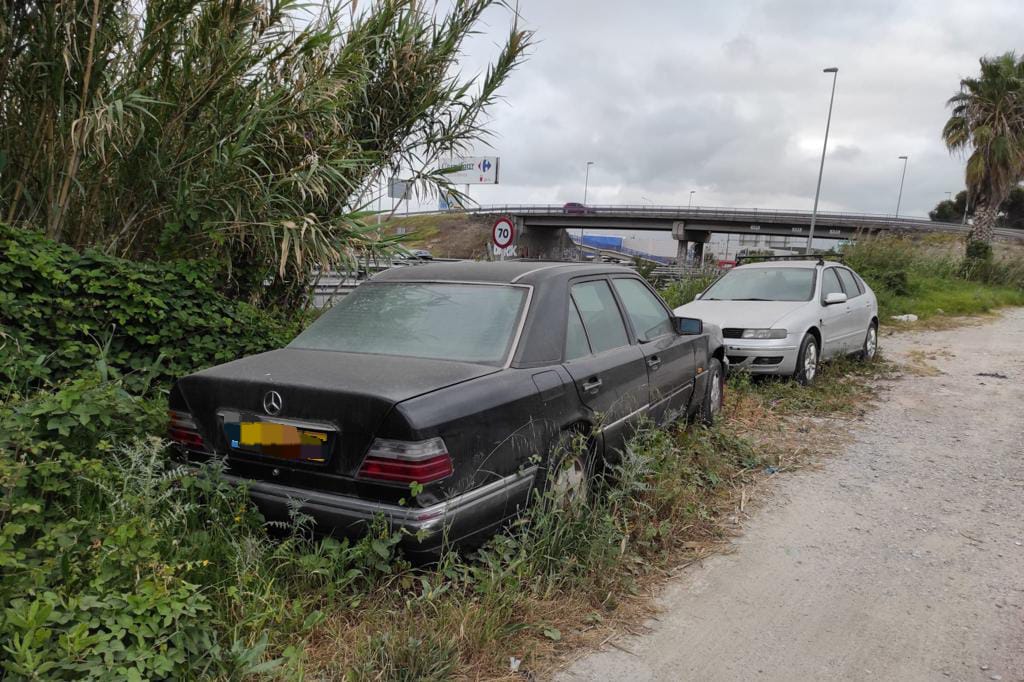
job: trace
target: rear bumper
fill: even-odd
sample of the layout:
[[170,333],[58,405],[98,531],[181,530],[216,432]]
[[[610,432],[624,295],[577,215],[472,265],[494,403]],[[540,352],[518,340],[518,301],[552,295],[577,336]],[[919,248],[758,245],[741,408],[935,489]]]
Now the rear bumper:
[[377,517],[385,519],[393,530],[405,531],[400,545],[408,555],[437,555],[444,545],[453,545],[484,537],[495,530],[510,515],[526,501],[535,480],[537,467],[531,467],[511,476],[501,479],[427,507],[398,506],[347,496],[231,476],[225,476],[232,483],[246,485],[254,502],[268,520],[287,521],[291,518],[290,509],[295,508],[315,519],[315,532],[345,537],[357,537],[364,534],[369,524]]

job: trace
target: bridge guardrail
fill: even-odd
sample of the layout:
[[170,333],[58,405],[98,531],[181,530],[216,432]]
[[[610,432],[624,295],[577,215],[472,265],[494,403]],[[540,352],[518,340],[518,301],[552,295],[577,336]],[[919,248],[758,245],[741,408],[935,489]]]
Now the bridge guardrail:
[[[812,211],[772,209],[697,206],[689,207],[645,204],[639,205],[591,205],[568,212],[561,204],[494,204],[476,206],[459,209],[415,211],[410,215],[440,215],[459,211],[472,214],[487,215],[491,214],[581,216],[646,217],[684,219],[722,219],[734,221],[767,222],[781,222],[792,220],[809,223]],[[970,224],[940,222],[921,217],[898,217],[892,214],[855,213],[831,211],[817,211],[818,220],[833,225],[844,224],[849,227],[870,229],[885,226],[890,229],[922,229],[930,231],[963,234],[972,229]],[[1024,240],[1024,231],[1010,228],[995,228],[994,233],[1000,237]]]

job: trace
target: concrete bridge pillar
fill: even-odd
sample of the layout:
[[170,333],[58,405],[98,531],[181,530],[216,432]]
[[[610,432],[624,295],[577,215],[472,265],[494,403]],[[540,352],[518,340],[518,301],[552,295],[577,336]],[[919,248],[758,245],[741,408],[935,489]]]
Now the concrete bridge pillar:
[[688,257],[689,242],[681,239],[677,241],[677,251],[675,260],[677,265],[682,266],[686,265]]
[[[697,265],[703,265],[706,239],[703,241],[698,241],[694,243],[694,263]],[[706,237],[711,236],[706,233]]]
[[676,265],[683,266],[687,265],[689,254],[689,242],[685,235],[685,221],[675,221],[672,225],[672,235],[677,241]]
[[685,221],[675,221],[672,225],[672,235],[678,242],[676,259],[677,265],[686,265],[689,261],[689,245],[692,241],[694,245],[693,260],[698,263],[703,263],[704,247],[710,238],[710,232],[702,230],[686,230]]

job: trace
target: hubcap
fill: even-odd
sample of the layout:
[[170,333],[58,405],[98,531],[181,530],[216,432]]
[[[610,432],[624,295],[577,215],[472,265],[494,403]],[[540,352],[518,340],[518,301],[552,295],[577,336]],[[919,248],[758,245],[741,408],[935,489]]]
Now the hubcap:
[[716,413],[720,406],[722,398],[721,376],[716,372],[712,377],[710,409],[712,414]]
[[585,468],[581,457],[574,457],[570,462],[566,462],[557,475],[552,487],[558,497],[567,500],[574,500],[582,495],[585,481]]
[[804,367],[804,377],[809,381],[813,379],[816,373],[817,359],[817,349],[814,343],[808,345],[805,352]]
[[877,333],[874,326],[870,326],[868,332],[865,345],[865,356],[869,359],[873,358],[876,352],[877,346]]

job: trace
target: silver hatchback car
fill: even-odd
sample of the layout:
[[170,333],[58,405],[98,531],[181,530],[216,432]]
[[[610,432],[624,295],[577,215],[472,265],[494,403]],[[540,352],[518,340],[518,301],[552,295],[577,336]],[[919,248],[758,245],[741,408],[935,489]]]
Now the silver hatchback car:
[[878,341],[878,313],[876,295],[857,274],[840,263],[821,260],[801,259],[797,260],[772,260],[741,265],[729,271],[715,281],[693,301],[676,309],[675,315],[698,318],[721,327],[731,371],[737,369],[755,373],[791,376],[804,384],[811,384],[818,372],[819,361],[855,353],[868,360],[876,354]]

